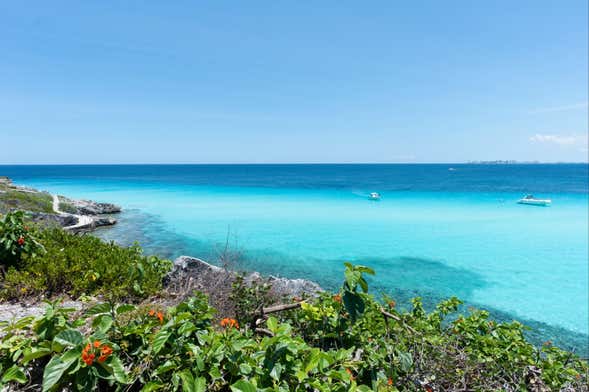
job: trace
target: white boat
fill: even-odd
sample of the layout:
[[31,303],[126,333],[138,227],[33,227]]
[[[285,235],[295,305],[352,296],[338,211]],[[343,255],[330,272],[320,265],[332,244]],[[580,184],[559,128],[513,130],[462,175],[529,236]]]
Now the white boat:
[[550,206],[551,204],[551,200],[549,199],[538,199],[536,198],[532,195],[527,195],[521,199],[517,200],[519,204],[523,204],[539,206]]
[[379,193],[375,192],[371,192],[369,196],[369,199],[372,200],[380,200],[381,197]]

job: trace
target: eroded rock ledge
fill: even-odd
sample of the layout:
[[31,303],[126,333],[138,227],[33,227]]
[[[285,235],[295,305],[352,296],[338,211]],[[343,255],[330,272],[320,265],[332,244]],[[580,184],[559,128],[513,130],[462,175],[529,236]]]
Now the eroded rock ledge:
[[[166,287],[170,290],[182,292],[189,292],[193,290],[197,290],[205,292],[213,292],[217,294],[224,291],[231,291],[231,285],[237,276],[237,272],[212,265],[198,258],[187,256],[180,256],[175,260],[173,269],[165,280]],[[271,293],[278,297],[313,297],[318,295],[324,291],[317,283],[303,279],[290,279],[272,276],[264,277],[256,271],[246,275],[244,279],[246,283],[268,283],[271,287]]]

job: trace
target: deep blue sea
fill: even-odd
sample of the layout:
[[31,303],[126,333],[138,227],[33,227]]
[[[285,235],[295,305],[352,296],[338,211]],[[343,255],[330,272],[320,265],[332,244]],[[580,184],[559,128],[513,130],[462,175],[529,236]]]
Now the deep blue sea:
[[[344,260],[374,267],[378,275],[370,281],[373,293],[388,292],[404,305],[412,296],[421,296],[429,306],[446,297],[456,294],[469,305],[488,309],[499,320],[517,319],[534,329],[528,334],[537,342],[550,339],[561,345],[587,354],[589,333],[588,206],[588,168],[587,164],[520,165],[437,164],[395,165],[98,165],[62,166],[0,166],[0,175],[10,176],[16,182],[68,196],[118,203],[125,209],[115,227],[96,231],[99,236],[125,245],[137,241],[149,252],[172,258],[184,254],[215,261],[228,238],[232,249],[240,255],[240,268],[285,276],[313,279],[328,288],[336,288],[341,282]],[[553,200],[552,207],[536,207],[516,204],[517,199],[528,193]],[[380,192],[382,199],[377,202],[368,200],[369,192]]]

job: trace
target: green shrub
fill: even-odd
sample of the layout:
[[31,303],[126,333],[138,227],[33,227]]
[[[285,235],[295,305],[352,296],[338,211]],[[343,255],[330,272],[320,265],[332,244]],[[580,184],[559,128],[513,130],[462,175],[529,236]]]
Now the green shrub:
[[44,294],[51,296],[64,293],[76,297],[85,294],[102,294],[113,300],[127,299],[132,300],[155,294],[161,289],[163,276],[171,269],[171,262],[152,256],[144,256],[140,247],[136,245],[125,249],[113,243],[106,243],[92,236],[77,236],[57,228],[40,231],[38,235],[39,242],[45,247],[45,252],[36,256],[24,255],[20,266],[7,271],[1,296],[5,298],[18,298],[24,295],[35,295]]
[[245,280],[244,275],[237,275],[232,285],[232,290],[229,299],[234,306],[234,310],[238,321],[242,326],[251,325],[255,320],[256,316],[260,314],[263,306],[267,306],[272,302],[269,293],[271,286],[266,282],[252,282],[249,285]]
[[22,257],[28,255],[35,257],[36,253],[44,250],[31,233],[28,226],[24,225],[24,214],[22,211],[8,212],[0,222],[0,266],[3,270],[9,267],[15,266],[18,267],[21,262]]
[[78,212],[75,206],[70,203],[66,202],[59,202],[59,209],[64,212],[72,214],[77,214]]
[[[89,309],[77,320],[71,320],[70,312],[50,303],[44,316],[35,320],[29,318],[13,323],[4,323],[0,345],[0,384],[40,384],[44,390],[233,391],[337,391],[524,390],[530,388],[528,376],[530,367],[541,370],[543,382],[552,389],[586,390],[588,365],[576,356],[551,346],[536,348],[524,341],[521,323],[494,324],[486,312],[474,311],[464,316],[453,316],[461,302],[454,298],[441,302],[433,312],[426,313],[417,298],[411,311],[398,313],[392,301],[384,305],[366,293],[367,287],[359,283],[363,273],[370,272],[362,267],[348,266],[343,291],[351,289],[363,302],[363,310],[353,321],[340,294],[323,296],[281,316],[265,318],[263,334],[239,326],[233,319],[223,319],[220,325],[213,325],[213,312],[204,295],[196,293],[194,297],[166,310],[153,306],[118,305],[112,302],[98,304]],[[353,280],[360,284],[363,292],[353,291]]]
[[37,192],[25,192],[11,189],[0,194],[0,210],[23,210],[35,212],[53,213],[53,200],[51,195],[47,193]]

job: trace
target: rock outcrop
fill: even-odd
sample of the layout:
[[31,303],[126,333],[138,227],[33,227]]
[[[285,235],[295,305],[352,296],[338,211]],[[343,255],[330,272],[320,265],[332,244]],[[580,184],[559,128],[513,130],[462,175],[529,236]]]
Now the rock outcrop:
[[76,214],[83,215],[94,215],[109,214],[118,213],[121,211],[121,207],[114,204],[108,203],[102,203],[89,200],[75,200],[60,196],[60,200],[61,200],[70,206],[74,209]]
[[64,215],[52,214],[40,212],[31,212],[30,215],[33,221],[48,226],[53,225],[57,225],[63,227],[71,226],[77,224],[78,220],[75,216],[71,215]]
[[[199,290],[205,292],[213,292],[218,295],[220,291],[230,291],[231,285],[237,276],[236,272],[212,265],[200,259],[187,256],[180,256],[175,260],[173,269],[165,280],[165,285],[172,290],[188,292],[192,290]],[[279,297],[313,297],[319,295],[323,290],[317,283],[303,279],[290,279],[272,276],[264,277],[255,271],[245,276],[244,280],[247,284],[262,283],[266,283],[270,285],[272,294]]]
[[[10,178],[0,175],[0,193],[10,193],[10,198],[4,197],[4,201],[0,195],[0,212],[5,212],[17,209],[28,212],[35,222],[49,226],[58,225],[66,230],[74,232],[84,232],[91,231],[100,226],[114,225],[117,221],[113,217],[106,215],[121,212],[121,207],[110,203],[102,203],[89,200],[76,200],[40,191],[29,187],[13,184]],[[53,198],[52,208],[46,205]]]

